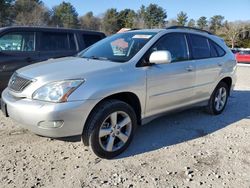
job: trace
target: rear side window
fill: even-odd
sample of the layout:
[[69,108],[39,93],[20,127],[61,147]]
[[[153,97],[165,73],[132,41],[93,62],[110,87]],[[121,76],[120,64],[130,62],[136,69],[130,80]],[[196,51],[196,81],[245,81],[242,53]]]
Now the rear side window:
[[[210,44],[211,53],[212,57],[220,57],[224,56],[226,52],[217,44],[214,42],[210,40],[209,42]],[[216,56],[213,54],[216,53]]]
[[191,46],[193,57],[194,59],[198,59],[209,58],[210,56],[210,49],[208,39],[204,37],[197,35],[190,35],[191,41]]
[[85,47],[88,47],[102,39],[103,38],[99,35],[89,34],[84,34],[82,35],[85,45]]
[[33,32],[11,32],[13,33],[8,33],[0,37],[0,51],[34,51],[35,49],[35,33]]
[[75,39],[74,41],[74,36],[72,33],[46,32],[42,32],[41,37],[40,47],[42,51],[69,51],[76,50]]
[[185,35],[181,33],[170,33],[172,34],[168,34],[159,40],[153,47],[150,51],[153,52],[153,51],[166,50],[170,52],[171,54],[172,62],[174,62],[186,60],[189,58],[188,55],[188,51],[186,39]]

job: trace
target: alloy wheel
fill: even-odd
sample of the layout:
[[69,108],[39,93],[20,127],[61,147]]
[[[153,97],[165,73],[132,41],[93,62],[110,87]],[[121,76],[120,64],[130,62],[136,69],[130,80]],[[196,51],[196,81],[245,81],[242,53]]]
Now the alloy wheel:
[[122,111],[116,111],[109,115],[103,122],[99,130],[99,143],[102,148],[103,149],[108,152],[113,152],[118,150],[124,146],[128,140],[132,131],[132,122],[128,114]]
[[222,87],[220,88],[219,88],[215,96],[215,102],[214,100],[215,105],[215,109],[218,111],[222,110],[224,108],[227,98],[227,92],[226,88]]

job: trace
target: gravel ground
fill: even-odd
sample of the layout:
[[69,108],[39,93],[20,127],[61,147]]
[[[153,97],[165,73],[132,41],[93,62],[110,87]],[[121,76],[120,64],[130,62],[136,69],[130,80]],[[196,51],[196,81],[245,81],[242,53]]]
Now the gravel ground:
[[250,186],[250,88],[250,67],[244,66],[238,68],[238,79],[236,87],[229,100],[228,105],[223,114],[218,116],[207,115],[202,109],[193,109],[159,118],[144,126],[139,127],[135,137],[127,151],[115,159],[111,160],[105,160],[98,158],[90,151],[88,147],[84,147],[78,137],[74,137],[63,140],[50,139],[38,136],[22,128],[15,122],[0,115],[0,187],[98,187],[219,187],[238,187],[242,188]]

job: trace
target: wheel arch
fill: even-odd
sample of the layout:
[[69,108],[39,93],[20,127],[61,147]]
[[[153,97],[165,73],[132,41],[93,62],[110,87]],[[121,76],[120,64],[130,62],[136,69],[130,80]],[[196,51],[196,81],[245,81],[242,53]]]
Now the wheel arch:
[[220,81],[217,85],[221,82],[222,82],[226,83],[229,89],[229,95],[231,90],[232,84],[232,78],[228,76],[229,77],[225,77],[222,79]]
[[105,97],[101,100],[93,107],[88,116],[90,116],[90,115],[97,106],[102,102],[109,99],[114,99],[122,101],[130,105],[134,110],[136,114],[137,120],[137,122],[140,126],[141,122],[141,116],[142,110],[141,103],[138,96],[135,93],[131,92],[119,92]]
[[141,107],[141,103],[138,96],[135,94],[131,92],[123,92],[114,94],[111,95],[106,97],[100,101],[100,102],[104,100],[111,99],[116,99],[124,102],[130,105],[134,110],[136,114],[137,120],[137,122],[140,126],[141,122],[141,114],[142,110]]
[[[141,107],[141,103],[138,96],[135,94],[131,92],[119,92],[121,93],[117,93],[107,96],[98,102],[92,109],[88,115],[88,116],[86,119],[85,124],[83,128],[82,134],[85,135],[89,127],[85,126],[88,121],[90,121],[91,117],[91,115],[94,111],[103,101],[108,100],[114,99],[122,101],[130,105],[134,110],[136,114],[137,122],[138,125],[141,125],[141,114],[142,110]],[[85,139],[83,139],[83,141],[85,145],[89,145],[89,141]],[[87,138],[86,135],[85,137]]]

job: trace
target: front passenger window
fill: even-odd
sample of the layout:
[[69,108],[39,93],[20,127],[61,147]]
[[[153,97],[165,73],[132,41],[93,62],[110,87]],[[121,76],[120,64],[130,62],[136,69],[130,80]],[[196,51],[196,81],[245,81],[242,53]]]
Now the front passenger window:
[[172,62],[176,62],[186,60],[188,59],[188,52],[186,38],[184,34],[180,33],[170,33],[172,34],[168,34],[159,40],[151,49],[151,51],[153,51],[166,50],[170,52],[172,57]]

